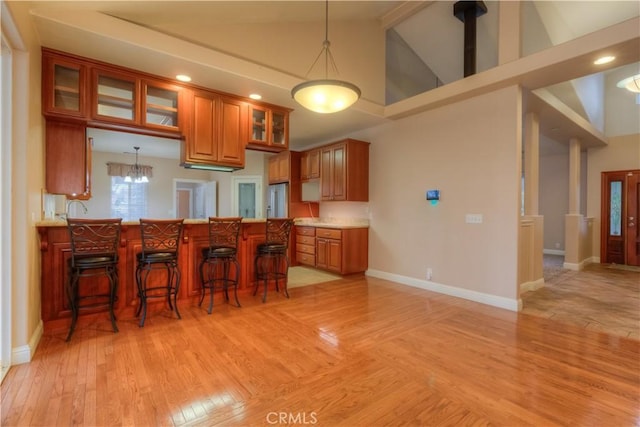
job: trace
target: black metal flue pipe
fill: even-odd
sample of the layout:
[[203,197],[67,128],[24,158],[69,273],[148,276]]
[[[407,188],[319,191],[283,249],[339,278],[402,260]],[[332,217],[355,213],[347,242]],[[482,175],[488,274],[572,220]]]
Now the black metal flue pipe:
[[476,21],[478,17],[483,15],[487,12],[487,8],[483,1],[459,1],[454,4],[453,15],[464,23],[464,77],[475,74],[476,72],[476,38],[477,34],[476,27]]

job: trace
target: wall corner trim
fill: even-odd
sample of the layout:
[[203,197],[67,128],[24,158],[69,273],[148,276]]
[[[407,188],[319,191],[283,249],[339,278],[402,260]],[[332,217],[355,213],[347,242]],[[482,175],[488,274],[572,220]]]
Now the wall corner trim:
[[12,350],[12,364],[16,365],[19,364],[29,363],[33,357],[33,356],[43,334],[43,323],[41,319],[34,332],[31,337],[27,345],[17,347]]

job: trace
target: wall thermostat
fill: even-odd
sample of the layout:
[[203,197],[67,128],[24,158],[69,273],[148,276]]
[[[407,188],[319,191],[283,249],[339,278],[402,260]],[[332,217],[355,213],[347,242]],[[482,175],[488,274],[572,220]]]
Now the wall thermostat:
[[436,201],[440,200],[440,191],[438,190],[427,190],[426,195],[426,200],[431,201]]

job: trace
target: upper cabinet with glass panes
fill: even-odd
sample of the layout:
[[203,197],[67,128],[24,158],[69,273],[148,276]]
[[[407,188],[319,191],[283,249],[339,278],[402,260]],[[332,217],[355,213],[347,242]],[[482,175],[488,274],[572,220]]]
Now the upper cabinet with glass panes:
[[183,113],[180,104],[181,92],[188,90],[185,86],[175,85],[170,81],[127,69],[43,48],[43,115],[52,118],[72,118],[86,121],[90,125],[125,130],[130,127],[133,132],[160,134],[172,137],[180,137],[180,117]]
[[93,71],[92,89],[93,87],[92,117],[97,120],[101,120],[119,123],[137,124],[139,120],[136,106],[138,97],[139,87],[138,79],[132,75],[117,73],[96,68]]
[[[42,47],[43,68],[42,73],[42,97],[43,113],[48,119],[81,121],[88,126],[180,139],[192,139],[197,131],[193,125],[194,109],[193,99],[195,91],[204,89],[174,80]],[[238,136],[247,149],[275,152],[286,151],[289,145],[289,115],[292,110],[284,107],[253,101],[242,97],[219,93],[212,89],[206,89],[210,93],[248,105],[249,115],[245,113],[240,116]],[[215,119],[210,130],[218,138],[218,133],[234,127]]]
[[43,52],[43,56],[42,67],[43,71],[42,90],[43,101],[42,105],[43,109],[43,113],[56,116],[79,118],[87,118],[88,95],[87,90],[87,73],[88,67],[83,64],[68,60]]
[[142,82],[143,92],[143,125],[149,127],[173,130],[178,130],[179,126],[179,100],[181,88],[175,85],[145,80]]
[[280,107],[274,107],[258,105],[250,105],[249,139],[247,147],[256,150],[276,152],[287,150],[289,143],[288,139],[289,119],[290,110],[284,109]]

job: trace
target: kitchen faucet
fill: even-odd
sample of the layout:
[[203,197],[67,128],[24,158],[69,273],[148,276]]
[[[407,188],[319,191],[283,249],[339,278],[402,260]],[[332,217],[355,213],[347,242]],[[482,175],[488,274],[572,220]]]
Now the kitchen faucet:
[[79,203],[82,207],[85,214],[88,212],[88,208],[86,206],[82,201],[78,200],[68,200],[66,204],[65,218],[68,218],[69,216],[69,212],[70,206],[74,203]]

